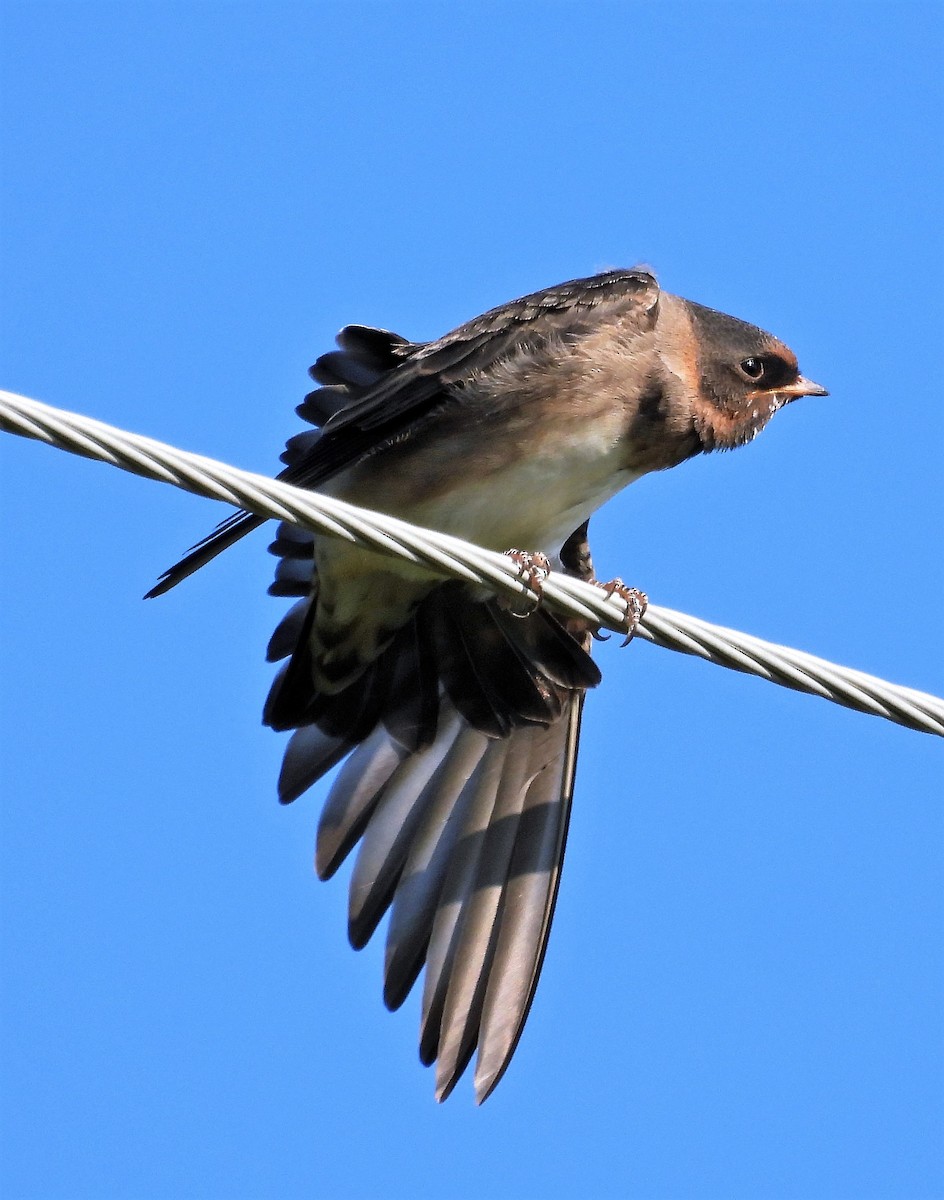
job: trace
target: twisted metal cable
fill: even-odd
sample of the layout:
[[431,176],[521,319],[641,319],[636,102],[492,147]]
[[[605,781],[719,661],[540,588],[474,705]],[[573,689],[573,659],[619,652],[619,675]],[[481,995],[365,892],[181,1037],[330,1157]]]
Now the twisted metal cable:
[[[0,390],[0,429],[46,443],[264,516],[292,523],[425,566],[439,574],[481,584],[515,599],[530,596],[510,558],[458,539],[230,466],[7,391]],[[918,730],[944,736],[944,699],[895,684],[791,648],[780,646],[651,603],[635,634],[656,645],[685,653]],[[553,609],[619,632],[625,615],[625,602],[581,581],[553,572],[544,585],[544,601]]]

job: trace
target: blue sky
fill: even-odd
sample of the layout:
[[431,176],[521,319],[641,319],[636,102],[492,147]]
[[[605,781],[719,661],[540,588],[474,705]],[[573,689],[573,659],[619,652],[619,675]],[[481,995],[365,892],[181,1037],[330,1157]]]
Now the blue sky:
[[[940,1140],[944,1110],[944,827],[940,741],[644,645],[600,647],[605,683],[590,700],[561,900],[538,998],[512,1070],[480,1111],[465,1080],[442,1108],[416,1058],[417,1004],[389,1016],[380,1005],[380,945],[355,956],[345,944],[345,879],[319,885],[310,867],[318,794],[281,811],[274,790],[283,740],[258,725],[269,676],[264,643],[283,606],[265,595],[272,565],[257,534],[162,601],[140,600],[158,573],[223,515],[209,502],[12,437],[0,436],[0,729],[2,733],[2,1193],[11,1198],[628,1196],[642,1200],[910,1200],[944,1195]],[[346,321],[377,323],[423,339],[513,295],[612,265],[651,264],[668,289],[775,330],[833,395],[792,405],[753,446],[636,483],[593,521],[600,575],[620,574],[659,602],[933,692],[944,689],[941,637],[942,82],[939,4],[201,4],[6,3],[3,18],[2,386],[259,471],[273,470],[313,360]]]

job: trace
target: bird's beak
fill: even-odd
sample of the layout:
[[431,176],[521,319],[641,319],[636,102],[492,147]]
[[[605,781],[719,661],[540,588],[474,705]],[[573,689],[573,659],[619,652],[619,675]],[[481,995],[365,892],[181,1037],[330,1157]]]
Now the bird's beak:
[[791,399],[803,396],[825,396],[829,395],[828,389],[806,378],[801,375],[791,384],[784,387],[777,387],[776,391],[787,396]]

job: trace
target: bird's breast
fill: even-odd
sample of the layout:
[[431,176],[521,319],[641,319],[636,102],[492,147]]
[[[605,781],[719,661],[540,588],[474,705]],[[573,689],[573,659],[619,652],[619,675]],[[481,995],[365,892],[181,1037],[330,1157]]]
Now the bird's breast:
[[[611,496],[645,472],[665,465],[651,425],[666,426],[656,338],[616,326],[579,339],[532,348],[522,347],[482,372],[444,390],[442,403],[385,444],[375,447],[354,467],[330,482],[327,489],[341,498],[499,550],[515,547],[555,554],[565,539]],[[644,423],[640,423],[644,400],[647,406]]]
[[525,421],[520,419],[471,421],[454,429],[450,436],[407,443],[374,455],[332,486],[332,495],[499,550],[515,547],[554,554],[566,538],[599,506],[643,472],[628,466],[620,414],[610,412],[595,420],[574,420],[546,410]]

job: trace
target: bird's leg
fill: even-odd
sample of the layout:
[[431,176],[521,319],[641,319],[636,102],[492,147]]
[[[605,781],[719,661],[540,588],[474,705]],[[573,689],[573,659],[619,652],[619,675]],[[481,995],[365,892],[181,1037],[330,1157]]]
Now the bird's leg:
[[515,617],[526,618],[536,611],[540,605],[543,593],[543,586],[551,571],[551,566],[547,556],[540,552],[531,552],[514,549],[510,549],[504,552],[506,556],[511,558],[518,568],[518,576],[531,594],[531,605],[524,611],[518,611],[510,599],[500,598],[499,602]]
[[[640,590],[626,586],[621,579],[616,578],[606,583],[593,579],[588,582],[602,590],[607,598],[617,594],[626,604],[622,630],[626,635],[620,646],[626,646],[632,638],[639,622],[645,613],[648,603],[648,596]],[[593,636],[598,640],[606,640],[606,636],[594,631]]]

